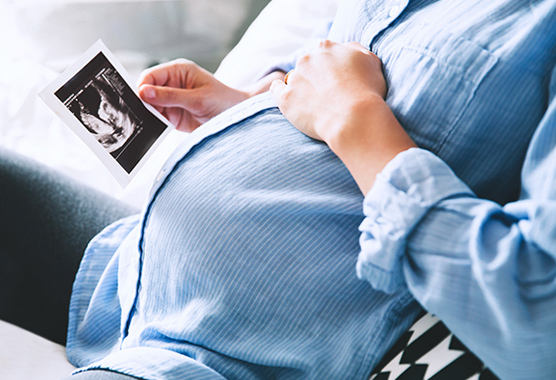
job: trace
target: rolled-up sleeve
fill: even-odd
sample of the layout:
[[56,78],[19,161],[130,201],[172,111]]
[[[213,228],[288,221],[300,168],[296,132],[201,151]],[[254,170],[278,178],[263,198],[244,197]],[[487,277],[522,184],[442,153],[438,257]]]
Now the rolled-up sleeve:
[[361,225],[361,251],[357,265],[358,276],[378,289],[390,294],[407,288],[424,308],[436,315],[476,354],[502,379],[541,379],[556,378],[556,241],[556,98],[551,95],[551,101],[530,145],[522,172],[522,194],[520,200],[503,206],[491,201],[477,198],[440,158],[427,151],[415,148],[399,154],[377,177],[375,184],[364,200],[365,219]]
[[357,265],[358,276],[368,281],[376,288],[392,294],[406,287],[402,267],[402,260],[406,249],[408,236],[430,210],[444,200],[456,197],[472,196],[472,191],[458,179],[447,165],[433,154],[421,149],[414,148],[400,154],[378,175],[374,185],[364,200],[364,213],[366,217],[360,227],[361,233],[360,243],[362,249]]

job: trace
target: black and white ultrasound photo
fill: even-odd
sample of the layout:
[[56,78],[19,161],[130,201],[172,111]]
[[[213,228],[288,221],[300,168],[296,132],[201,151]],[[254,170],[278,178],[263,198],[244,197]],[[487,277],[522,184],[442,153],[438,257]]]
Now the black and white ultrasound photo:
[[150,112],[107,58],[102,51],[93,58],[78,72],[55,92],[55,95],[83,126],[118,163],[128,174],[132,171],[151,147],[164,132],[168,126]]

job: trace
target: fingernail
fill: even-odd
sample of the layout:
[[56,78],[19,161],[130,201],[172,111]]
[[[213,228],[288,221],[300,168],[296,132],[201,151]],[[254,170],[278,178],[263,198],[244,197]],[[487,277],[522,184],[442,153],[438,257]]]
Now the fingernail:
[[155,98],[156,94],[155,95],[155,90],[151,87],[146,87],[143,92],[146,98],[153,99]]

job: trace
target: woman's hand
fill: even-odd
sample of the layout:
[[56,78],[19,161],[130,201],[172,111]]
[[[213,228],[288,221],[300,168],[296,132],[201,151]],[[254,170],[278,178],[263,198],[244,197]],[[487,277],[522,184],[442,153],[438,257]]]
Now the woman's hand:
[[168,119],[180,131],[191,132],[205,122],[227,109],[257,93],[267,90],[273,78],[283,78],[283,73],[271,76],[257,85],[243,91],[231,88],[218,81],[212,74],[190,61],[183,59],[179,59],[174,61],[159,65],[144,71],[139,80],[139,95],[146,102],[152,105]]
[[387,92],[387,87],[382,71],[382,64],[378,57],[357,43],[340,44],[329,41],[323,41],[310,53],[299,60],[294,71],[289,74],[287,83],[277,80],[272,83],[271,90],[283,114],[298,129],[313,138],[325,141],[346,165],[364,193],[368,192],[374,182],[376,175],[383,169],[385,165],[399,153],[415,145],[398,122],[384,100]]
[[311,137],[321,140],[328,141],[332,134],[336,133],[338,128],[346,122],[346,118],[354,108],[358,108],[358,104],[374,98],[384,98],[386,94],[386,83],[382,73],[382,64],[378,57],[358,43],[340,44],[326,40],[321,42],[311,53],[304,56],[299,59],[294,70],[288,75],[288,86],[284,82],[274,81],[271,89],[280,108],[285,116],[300,130]]

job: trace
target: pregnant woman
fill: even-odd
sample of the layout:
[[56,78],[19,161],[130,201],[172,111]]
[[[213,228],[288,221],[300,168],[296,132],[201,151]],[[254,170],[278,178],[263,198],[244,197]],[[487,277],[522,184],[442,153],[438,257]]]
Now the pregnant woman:
[[[327,40],[299,59],[286,84],[279,80],[293,67],[284,64],[249,90],[230,89],[190,62],[181,60],[151,68],[141,78],[140,95],[167,116],[179,129],[193,132],[164,165],[142,213],[122,219],[97,232],[113,220],[132,213],[37,172],[32,165],[3,152],[2,164],[2,204],[0,252],[10,289],[20,289],[18,300],[3,302],[0,317],[63,342],[65,301],[77,264],[81,260],[71,295],[67,341],[68,359],[81,369],[71,379],[260,379],[366,379],[387,350],[411,324],[422,309],[402,277],[391,274],[410,230],[391,227],[398,219],[409,223],[424,207],[404,201],[402,193],[411,184],[398,182],[400,196],[379,196],[363,210],[364,194],[384,191],[372,175],[417,146],[436,154],[467,184],[436,188],[451,171],[420,168],[438,202],[464,192],[504,204],[519,195],[519,174],[530,138],[550,112],[556,62],[556,5],[551,1],[415,1],[398,3],[359,0],[342,2]],[[473,267],[462,265],[453,270],[455,292],[429,283],[418,300],[425,306],[467,309],[466,322],[449,326],[469,332],[464,340],[502,378],[545,378],[556,370],[540,333],[532,345],[536,375],[526,377],[514,354],[525,324],[500,325],[513,310],[494,301],[489,282],[481,283]],[[365,161],[357,144],[336,137],[354,136],[376,155]],[[37,233],[49,244],[48,252],[26,240]],[[441,230],[417,236],[429,248]],[[433,258],[428,265],[415,269],[433,272],[442,268]],[[374,236],[377,224],[392,232]],[[31,207],[23,202],[28,196],[40,200]],[[480,326],[492,328],[486,343]],[[504,273],[509,267],[494,265],[494,273]],[[61,263],[52,258],[57,254],[70,256]],[[340,134],[352,127],[364,134]],[[59,323],[56,335],[48,321]],[[94,236],[81,258],[83,245]],[[2,298],[11,297],[2,285]],[[453,235],[454,246],[463,236]]]

